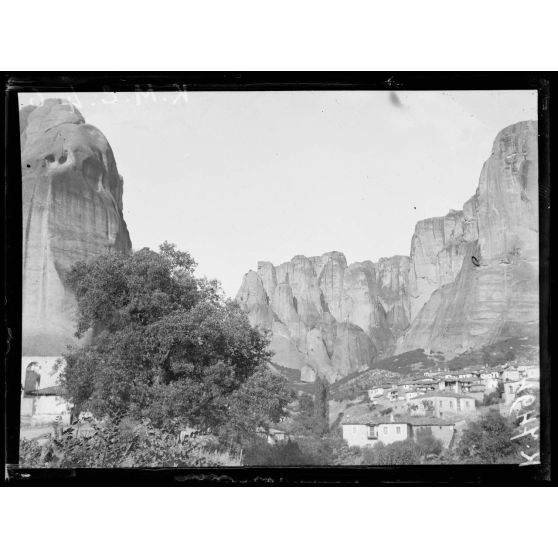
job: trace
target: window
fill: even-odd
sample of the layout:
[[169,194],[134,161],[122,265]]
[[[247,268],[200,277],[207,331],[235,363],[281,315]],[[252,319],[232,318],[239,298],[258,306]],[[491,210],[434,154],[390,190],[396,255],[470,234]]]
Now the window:
[[449,403],[449,408],[452,409],[453,407],[453,401],[450,400]]
[[356,434],[357,432],[357,427],[355,426],[353,426],[352,429],[353,434]]
[[441,409],[443,402],[442,400],[439,400],[439,406]]
[[383,429],[384,434],[387,434],[388,430],[388,427],[386,426],[384,426]]
[[396,429],[396,433],[399,434],[401,433],[401,429],[400,426],[397,426]]
[[470,403],[468,400],[466,401],[465,402],[465,406],[468,407],[469,407]]

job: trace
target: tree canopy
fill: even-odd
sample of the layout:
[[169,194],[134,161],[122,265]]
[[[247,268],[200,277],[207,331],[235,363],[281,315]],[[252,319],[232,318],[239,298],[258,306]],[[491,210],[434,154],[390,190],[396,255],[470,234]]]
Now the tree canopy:
[[517,452],[519,445],[510,439],[513,435],[513,427],[498,411],[492,410],[480,419],[470,424],[468,428],[464,431],[456,450],[457,455],[461,460],[474,463],[495,463],[518,462]]
[[138,419],[148,419],[159,426],[172,419],[180,419],[186,425],[204,430],[242,436],[281,418],[290,396],[285,380],[267,370],[266,365],[271,355],[267,348],[268,336],[249,325],[248,319],[235,302],[225,299],[217,282],[194,277],[195,262],[188,253],[179,251],[172,245],[165,242],[157,253],[146,248],[130,254],[107,253],[90,262],[76,264],[68,275],[68,280],[77,297],[77,337],[92,331],[92,342],[83,348],[72,349],[65,355],[66,367],[62,374],[62,382],[73,404],[98,416],[116,417],[123,414]]

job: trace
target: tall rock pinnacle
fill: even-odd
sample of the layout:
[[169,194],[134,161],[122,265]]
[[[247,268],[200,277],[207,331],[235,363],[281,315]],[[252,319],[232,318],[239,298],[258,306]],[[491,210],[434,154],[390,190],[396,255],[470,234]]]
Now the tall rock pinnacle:
[[112,150],[103,134],[95,127],[85,123],[84,118],[72,104],[58,99],[49,99],[39,107],[27,106],[20,110],[23,218],[22,345],[23,355],[52,356],[60,355],[68,344],[76,344],[75,331],[75,299],[65,280],[65,276],[75,262],[90,259],[108,250],[131,251],[131,242],[122,211],[123,178],[119,175]]

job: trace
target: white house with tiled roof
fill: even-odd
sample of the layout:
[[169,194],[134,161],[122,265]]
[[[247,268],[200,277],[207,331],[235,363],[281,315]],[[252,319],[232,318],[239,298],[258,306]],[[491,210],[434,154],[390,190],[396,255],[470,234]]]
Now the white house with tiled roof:
[[355,417],[347,416],[343,419],[342,424],[343,437],[347,442],[349,446],[372,447],[380,442],[388,444],[409,439],[415,439],[424,431],[430,431],[434,437],[440,440],[445,448],[449,446],[454,436],[455,422],[442,420],[436,417],[415,417],[407,415],[401,416],[396,415],[384,416],[375,416],[371,414],[362,414]]

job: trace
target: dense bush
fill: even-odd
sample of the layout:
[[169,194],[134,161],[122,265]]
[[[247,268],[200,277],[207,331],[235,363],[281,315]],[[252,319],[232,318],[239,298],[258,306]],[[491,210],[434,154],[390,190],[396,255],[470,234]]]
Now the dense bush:
[[142,467],[157,466],[178,467],[212,465],[211,460],[204,453],[196,434],[180,439],[176,424],[171,422],[164,428],[155,428],[147,420],[140,423],[133,423],[128,421],[109,420],[92,424],[92,431],[78,435],[76,428],[68,428],[58,437],[51,436],[41,444],[35,440],[20,440],[20,464],[25,467],[60,467],[64,468],[95,467]]
[[245,450],[243,462],[244,466],[282,466],[305,465],[315,465],[315,457],[304,452],[296,441],[290,441],[282,442],[272,445],[263,440],[259,440],[254,442]]
[[434,437],[430,428],[418,431],[416,438],[416,443],[418,446],[422,456],[426,457],[436,455],[442,454],[443,448],[442,441]]
[[348,446],[346,441],[339,436],[330,435],[321,437],[310,436],[297,436],[295,439],[273,445],[268,444],[262,439],[254,443],[245,451],[243,465],[262,466],[305,465],[323,466],[328,465],[358,465],[362,463],[362,456],[360,448]]
[[425,463],[442,455],[443,451],[443,446],[440,440],[434,437],[430,429],[424,429],[418,432],[416,440],[409,439],[388,444],[378,443],[371,447],[362,449],[362,464],[367,465],[409,465]]
[[413,440],[405,440],[396,442],[386,445],[381,442],[378,443],[371,448],[364,448],[362,452],[363,460],[363,465],[408,465],[417,464],[421,462],[422,453],[418,445]]
[[488,393],[483,396],[482,405],[484,406],[488,406],[500,403],[501,401],[501,396],[497,389],[493,391],[489,393]]
[[468,427],[463,433],[456,450],[456,455],[462,462],[475,463],[506,463],[519,461],[518,454],[518,444],[510,439],[513,435],[513,425],[497,411],[493,410],[477,421],[470,423]]

